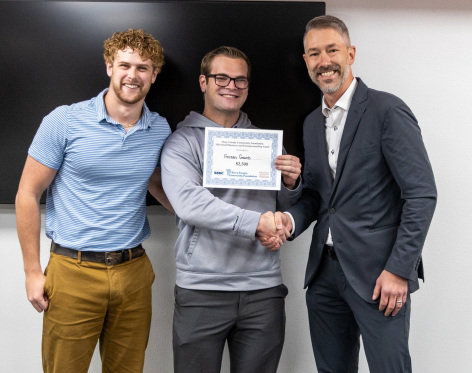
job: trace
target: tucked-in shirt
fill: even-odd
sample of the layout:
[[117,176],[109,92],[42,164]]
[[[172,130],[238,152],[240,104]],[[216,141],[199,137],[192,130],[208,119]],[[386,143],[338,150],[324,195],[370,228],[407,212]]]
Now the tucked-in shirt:
[[150,229],[146,214],[145,198],[149,178],[158,164],[161,148],[171,131],[166,119],[150,111],[144,103],[141,117],[134,127],[127,132],[122,125],[109,117],[104,104],[105,89],[95,98],[68,106],[60,106],[44,118],[28,151],[30,156],[49,168],[57,170],[57,174],[47,190],[46,205],[46,235],[60,245],[78,250],[91,251],[113,251],[135,247],[150,235]]
[[[329,164],[333,181],[336,175],[337,162],[338,158],[341,140],[348,113],[357,85],[357,79],[353,79],[353,80],[348,88],[331,109],[326,104],[324,97],[322,103],[322,112],[326,119],[325,126],[326,124],[326,140]],[[333,246],[333,243],[331,233],[331,229],[329,229],[328,237],[325,245]]]

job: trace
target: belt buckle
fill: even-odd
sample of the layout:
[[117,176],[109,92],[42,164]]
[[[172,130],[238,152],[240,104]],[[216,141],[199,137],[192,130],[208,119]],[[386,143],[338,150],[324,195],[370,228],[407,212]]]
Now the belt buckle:
[[111,252],[105,252],[105,264],[108,266],[115,265],[121,263],[122,257],[122,252],[120,251],[113,251]]

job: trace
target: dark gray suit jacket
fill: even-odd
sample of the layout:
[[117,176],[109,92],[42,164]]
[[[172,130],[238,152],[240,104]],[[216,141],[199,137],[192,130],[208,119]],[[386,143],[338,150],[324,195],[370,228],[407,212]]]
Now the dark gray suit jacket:
[[372,295],[376,280],[384,269],[408,279],[409,292],[419,289],[418,277],[424,278],[421,254],[426,235],[435,209],[437,194],[432,170],[416,119],[404,102],[391,94],[370,89],[359,79],[348,114],[341,142],[337,166],[336,179],[332,180],[328,161],[325,131],[325,120],[320,106],[306,118],[304,125],[304,142],[305,154],[303,194],[299,201],[287,211],[294,217],[296,228],[293,237],[297,236],[307,229],[313,221],[317,221],[313,233],[305,279],[305,287],[309,285],[317,271],[330,226],[337,256],[349,283],[364,300],[371,302]]

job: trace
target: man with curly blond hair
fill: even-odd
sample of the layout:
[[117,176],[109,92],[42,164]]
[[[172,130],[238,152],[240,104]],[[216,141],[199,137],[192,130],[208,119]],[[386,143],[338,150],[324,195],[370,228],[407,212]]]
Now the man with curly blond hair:
[[[152,266],[141,244],[151,233],[145,210],[145,198],[147,189],[165,206],[171,209],[160,184],[160,150],[170,131],[166,119],[149,110],[144,101],[164,62],[163,51],[158,41],[142,30],[131,29],[115,34],[104,43],[104,56],[110,85],[95,98],[68,106],[60,106],[44,118],[29,149],[16,200],[18,234],[23,253],[27,298],[38,312],[44,311],[42,350],[44,372],[87,372],[96,344],[99,339],[103,372],[142,372],[151,319],[151,288],[154,278]],[[39,199],[46,188],[46,236],[52,240],[49,263],[43,275],[40,263],[40,212]]]

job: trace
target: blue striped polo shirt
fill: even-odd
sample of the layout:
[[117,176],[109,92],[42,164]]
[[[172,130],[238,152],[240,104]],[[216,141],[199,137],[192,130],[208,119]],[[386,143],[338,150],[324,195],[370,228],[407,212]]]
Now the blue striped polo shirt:
[[105,89],[95,98],[68,106],[62,106],[57,108],[44,118],[29,149],[27,154],[47,167],[58,170],[56,176],[47,190],[46,209],[46,235],[60,245],[78,250],[91,251],[113,251],[135,247],[150,235],[150,229],[146,214],[145,198],[149,178],[158,163],[162,147],[171,130],[166,119],[150,111],[144,103],[142,116],[134,127],[127,132],[122,126],[107,115],[104,103]]

